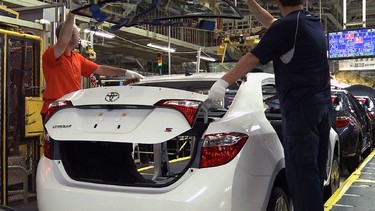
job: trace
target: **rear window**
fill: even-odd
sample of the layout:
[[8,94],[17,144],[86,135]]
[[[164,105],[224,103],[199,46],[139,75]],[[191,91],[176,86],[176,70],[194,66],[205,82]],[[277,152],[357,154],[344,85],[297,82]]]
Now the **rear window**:
[[342,101],[342,97],[341,94],[337,93],[333,93],[331,96],[333,106],[335,111],[339,111],[342,110],[343,106],[344,106]]
[[357,97],[356,95],[356,98],[363,108],[364,107],[366,109],[370,109],[374,108],[374,105],[372,101],[367,97]]

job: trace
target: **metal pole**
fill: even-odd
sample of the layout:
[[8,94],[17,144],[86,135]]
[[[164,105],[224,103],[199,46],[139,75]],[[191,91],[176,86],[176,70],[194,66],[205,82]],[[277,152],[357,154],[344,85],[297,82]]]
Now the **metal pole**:
[[[171,75],[171,51],[169,50],[168,53],[168,74]],[[171,31],[171,26],[168,26],[168,50],[169,48],[170,49],[170,45]]]
[[309,6],[308,8],[309,2],[308,0],[304,1],[306,2],[306,8],[305,6],[307,12],[308,10],[309,12]]
[[21,7],[17,8],[13,8],[11,9],[17,12],[27,11],[36,10],[52,8],[64,7],[65,5],[66,4],[62,2],[60,3],[56,3],[41,5],[33,6]]
[[94,50],[94,32],[90,32],[89,35],[90,33],[90,41],[91,49]]
[[319,17],[321,21],[322,15],[322,4],[321,0],[319,0]]
[[347,4],[346,0],[343,0],[343,29],[346,29],[347,19],[346,15],[347,9]]
[[363,2],[362,5],[362,22],[364,29],[366,26],[366,0],[361,1]]
[[197,62],[196,69],[196,73],[199,73],[200,67],[200,62],[201,52],[201,48],[199,48],[197,54]]

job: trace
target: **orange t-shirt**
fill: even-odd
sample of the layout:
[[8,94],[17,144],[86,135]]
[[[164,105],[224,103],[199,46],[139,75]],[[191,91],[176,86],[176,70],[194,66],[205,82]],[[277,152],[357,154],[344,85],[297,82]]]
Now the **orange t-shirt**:
[[69,55],[64,54],[59,58],[55,60],[54,53],[54,45],[45,51],[42,57],[43,72],[46,82],[46,88],[44,92],[43,97],[44,103],[41,112],[44,115],[47,111],[50,103],[71,92],[76,91],[81,89],[81,76],[88,77],[98,68],[98,64],[92,62],[84,57],[80,54],[74,51]]

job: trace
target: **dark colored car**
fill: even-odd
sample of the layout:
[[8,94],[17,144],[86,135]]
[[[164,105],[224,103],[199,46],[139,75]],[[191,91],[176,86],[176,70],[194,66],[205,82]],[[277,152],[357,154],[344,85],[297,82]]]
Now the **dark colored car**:
[[372,119],[374,119],[375,117],[375,99],[373,97],[367,96],[359,96],[355,95],[355,97],[362,106],[363,107],[364,107],[367,112],[369,117]]
[[347,90],[356,97],[360,104],[364,107],[367,112],[368,115],[372,121],[373,137],[373,142],[372,146],[374,146],[375,136],[375,89],[371,87],[364,85],[360,84],[356,84],[345,88],[345,90]]
[[334,108],[335,120],[335,125],[336,131],[340,137],[341,149],[341,154],[343,159],[343,163],[346,167],[350,174],[356,169],[363,159],[365,157],[372,151],[372,129],[371,120],[368,116],[365,110],[351,93],[345,90],[332,90],[332,100]]
[[[375,132],[375,99],[374,97],[366,96],[359,96],[355,95],[355,97],[365,110],[366,110],[367,114],[371,120],[372,129],[373,133],[373,140],[374,142],[375,135],[374,130]],[[371,144],[374,146],[374,143]]]

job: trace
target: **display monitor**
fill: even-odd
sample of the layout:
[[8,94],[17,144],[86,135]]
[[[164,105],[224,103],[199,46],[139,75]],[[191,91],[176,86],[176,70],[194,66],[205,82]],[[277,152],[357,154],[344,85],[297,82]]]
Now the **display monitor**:
[[375,29],[365,28],[361,28],[359,29],[351,29],[339,31],[329,32],[328,35],[328,59],[347,59],[358,58],[371,57],[375,57]]

